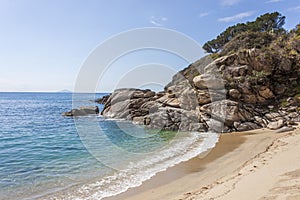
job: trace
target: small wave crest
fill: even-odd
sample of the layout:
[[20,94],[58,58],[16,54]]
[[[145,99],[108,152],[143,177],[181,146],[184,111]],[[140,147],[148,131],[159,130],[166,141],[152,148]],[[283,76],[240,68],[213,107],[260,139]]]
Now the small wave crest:
[[87,183],[80,187],[76,194],[73,193],[68,195],[67,199],[86,200],[100,200],[106,197],[114,196],[124,192],[131,188],[140,186],[145,181],[149,179],[158,173],[167,169],[175,165],[188,160],[214,147],[218,140],[218,134],[214,133],[205,133],[191,132],[193,133],[188,133],[183,137],[178,137],[172,141],[169,145],[159,151],[149,154],[143,159],[137,162],[131,163],[129,165],[126,169],[115,172],[113,175],[105,177],[98,181],[91,183]]

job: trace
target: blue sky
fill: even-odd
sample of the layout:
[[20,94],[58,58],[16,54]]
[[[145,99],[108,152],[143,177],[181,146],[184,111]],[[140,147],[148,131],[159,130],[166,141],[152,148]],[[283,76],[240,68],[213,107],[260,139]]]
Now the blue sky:
[[[258,1],[248,0],[212,0],[208,1],[192,0],[105,0],[92,1],[82,0],[0,0],[0,91],[58,91],[64,89],[72,90],[78,73],[82,64],[91,51],[102,42],[114,35],[133,28],[152,27],[163,27],[181,32],[191,37],[201,45],[208,40],[212,39],[227,27],[236,23],[249,21],[264,13],[278,11],[287,17],[285,28],[290,29],[300,22],[300,0],[262,0]],[[113,89],[113,83],[119,78],[114,76],[116,80],[108,77],[101,90],[106,91]],[[176,59],[167,62],[176,70],[185,67],[186,63]],[[115,74],[122,65],[120,64],[110,73]],[[171,56],[166,56],[165,60],[169,60]],[[133,55],[131,59],[136,59]]]

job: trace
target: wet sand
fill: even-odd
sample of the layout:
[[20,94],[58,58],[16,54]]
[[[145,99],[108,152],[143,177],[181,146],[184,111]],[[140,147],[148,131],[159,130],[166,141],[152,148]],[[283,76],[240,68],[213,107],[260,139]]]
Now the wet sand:
[[[300,199],[300,131],[299,126],[294,132],[278,133],[267,129],[263,129],[245,132],[225,134],[221,135],[220,139],[215,148],[205,154],[175,166],[163,172],[161,172],[149,180],[145,182],[139,187],[130,189],[126,192],[114,197],[106,198],[104,200],[153,200],[162,199],[166,200],[219,199],[274,199],[274,196],[282,195],[282,199]],[[286,193],[284,189],[291,190],[288,194],[280,194]],[[290,184],[296,182],[299,184]]]

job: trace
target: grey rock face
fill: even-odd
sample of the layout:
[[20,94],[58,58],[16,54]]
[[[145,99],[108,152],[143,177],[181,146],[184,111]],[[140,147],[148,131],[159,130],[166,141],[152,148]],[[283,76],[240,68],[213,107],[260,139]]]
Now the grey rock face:
[[276,130],[283,127],[284,125],[284,120],[280,119],[282,120],[279,120],[274,122],[270,122],[267,126],[267,128],[271,129],[272,130]]
[[269,55],[270,52],[263,52],[257,49],[252,49],[248,50],[244,50],[212,60],[207,56],[193,63],[186,68],[174,75],[172,81],[166,86],[164,91],[157,93],[149,90],[129,89],[123,89],[117,90],[110,95],[105,104],[102,115],[106,117],[130,120],[150,128],[159,128],[167,130],[197,131],[214,130],[222,132],[239,131],[250,130],[265,127],[272,129],[279,129],[289,122],[293,122],[300,121],[300,100],[293,96],[297,95],[291,87],[300,87],[300,76],[295,76],[295,67],[299,67],[299,62],[294,60],[294,58],[284,57],[281,61]]
[[99,108],[96,106],[88,106],[84,107],[80,107],[79,109],[73,109],[70,111],[62,113],[63,116],[73,117],[74,116],[82,116],[94,114],[99,114]]

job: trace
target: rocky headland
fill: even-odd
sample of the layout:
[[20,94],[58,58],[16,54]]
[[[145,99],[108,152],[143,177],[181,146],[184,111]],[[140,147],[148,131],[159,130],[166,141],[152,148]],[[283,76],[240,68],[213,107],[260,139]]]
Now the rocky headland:
[[[95,101],[105,105],[101,113],[104,117],[129,120],[135,123],[151,128],[166,130],[195,131],[206,131],[210,130],[220,132],[244,131],[261,128],[278,129],[278,132],[292,130],[294,123],[300,121],[300,25],[288,32],[282,28],[285,17],[276,12],[270,14],[268,13],[259,17],[253,22],[248,22],[229,27],[215,39],[206,43],[203,47],[210,54],[193,63],[173,76],[171,82],[165,86],[164,90],[160,92],[130,88],[118,89],[111,94]],[[78,111],[64,114],[70,117]]]
[[[286,33],[276,34],[272,32],[244,32],[226,43],[221,52],[210,54],[191,64],[186,68],[177,73],[162,92],[154,92],[150,90],[132,89],[119,89],[113,92],[109,97],[105,97],[104,108],[101,113],[104,117],[129,120],[150,128],[159,128],[165,130],[198,131],[216,130],[222,132],[243,131],[260,128],[279,129],[279,132],[292,129],[293,124],[300,121],[300,37],[296,30]],[[261,45],[256,45],[259,40]]]
[[[203,68],[213,65],[217,66],[224,81],[225,89],[218,90],[220,86],[214,78],[204,74],[200,74],[201,64],[205,61],[201,60],[194,63],[174,76],[172,82],[167,85],[164,91],[156,93],[150,90],[130,89],[120,89],[113,92],[105,103],[104,109],[101,113],[104,117],[131,120],[136,123],[155,128],[162,128],[166,130],[199,131],[206,131],[210,128],[209,125],[211,118],[218,120],[218,116],[212,112],[212,108],[224,104],[226,109],[225,124],[222,132],[239,131],[243,131],[265,127],[272,129],[278,129],[284,126],[293,124],[293,122],[300,121],[300,95],[298,94],[300,87],[300,82],[299,69],[299,62],[294,57],[286,58],[278,63],[263,59],[267,52],[256,49],[250,49],[229,55],[220,57]],[[278,55],[274,55],[278,61]]]

